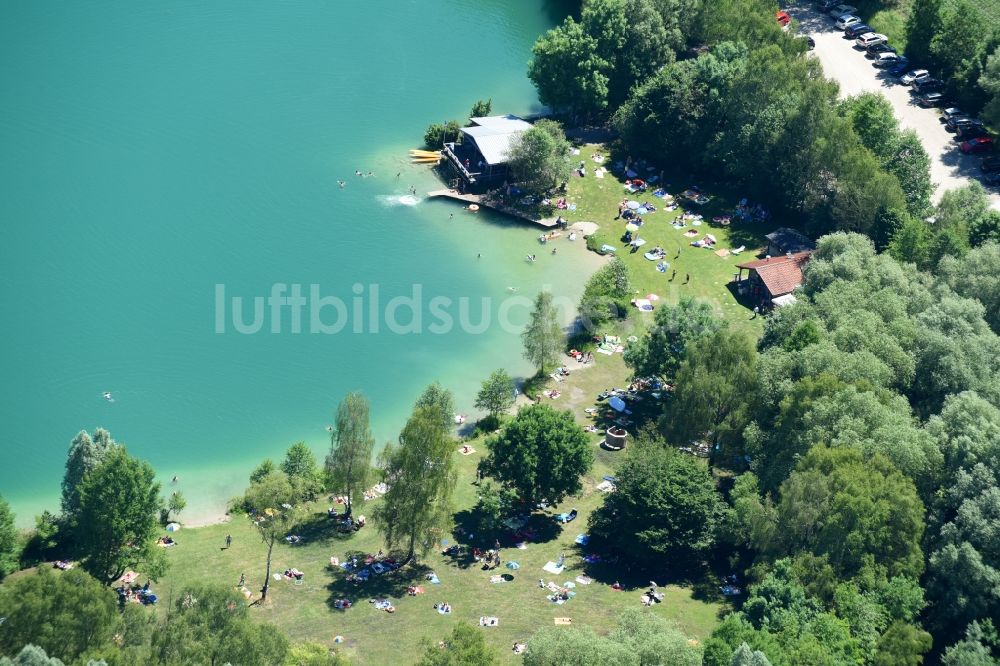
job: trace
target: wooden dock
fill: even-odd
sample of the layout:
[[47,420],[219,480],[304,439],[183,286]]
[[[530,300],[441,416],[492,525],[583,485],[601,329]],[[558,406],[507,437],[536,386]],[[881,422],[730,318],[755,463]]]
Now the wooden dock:
[[507,207],[500,207],[490,203],[485,202],[481,195],[471,194],[463,194],[453,189],[443,189],[432,191],[427,193],[427,197],[442,197],[463,202],[467,204],[475,204],[481,207],[490,209],[531,223],[544,228],[554,228],[556,225],[556,218],[551,218],[537,219],[522,211]]

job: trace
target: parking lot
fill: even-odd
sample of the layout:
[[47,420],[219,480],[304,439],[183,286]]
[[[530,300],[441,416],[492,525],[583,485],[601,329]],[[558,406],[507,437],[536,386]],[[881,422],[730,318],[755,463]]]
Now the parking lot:
[[[981,156],[961,154],[953,134],[947,132],[940,118],[940,110],[920,108],[910,94],[909,89],[883,70],[873,67],[862,51],[854,48],[854,39],[846,39],[843,32],[835,29],[833,19],[803,2],[786,7],[786,11],[800,24],[800,32],[812,36],[816,45],[812,53],[822,64],[825,75],[838,82],[842,96],[851,96],[867,91],[881,92],[891,103],[901,127],[916,130],[931,159],[931,179],[937,185],[932,199],[936,202],[945,190],[963,186],[979,178]],[[1000,209],[1000,192],[987,187],[994,208]]]

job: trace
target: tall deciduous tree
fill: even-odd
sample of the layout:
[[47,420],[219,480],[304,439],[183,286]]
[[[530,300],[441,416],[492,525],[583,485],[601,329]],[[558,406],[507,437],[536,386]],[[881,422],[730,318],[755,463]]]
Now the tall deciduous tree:
[[312,450],[303,442],[298,442],[288,449],[279,469],[286,474],[296,491],[299,500],[313,500],[322,490],[322,482],[319,468]]
[[294,524],[297,514],[294,505],[299,498],[295,488],[286,474],[280,471],[275,471],[250,485],[243,498],[243,504],[249,514],[266,550],[265,575],[259,603],[264,603],[267,597],[271,576],[271,566],[274,545],[286,534],[289,527]]
[[664,429],[672,443],[684,443],[710,436],[710,442],[721,447],[722,454],[742,452],[742,431],[749,421],[756,398],[757,383],[756,362],[757,354],[752,342],[744,334],[719,331],[704,340],[704,345],[687,347],[684,361],[677,373],[673,400],[668,403],[662,421]]
[[14,515],[6,501],[0,495],[0,580],[10,573],[17,570],[20,551],[20,545],[17,531],[15,527]]
[[606,108],[611,64],[599,56],[597,40],[587,33],[583,25],[568,17],[563,24],[540,36],[532,48],[533,58],[529,64],[528,75],[538,91],[539,98],[542,103],[557,109],[588,115],[600,113]]
[[79,506],[79,486],[86,474],[100,465],[106,455],[113,449],[118,447],[107,430],[98,427],[92,437],[85,431],[81,431],[71,442],[67,459],[65,472],[62,484],[62,509],[64,518],[71,522],[75,519]]
[[677,371],[689,345],[709,336],[725,326],[725,321],[716,316],[710,302],[682,296],[678,304],[661,306],[654,312],[654,324],[648,334],[626,349],[624,359],[637,377],[663,377],[672,379]]
[[923,556],[919,546],[924,528],[924,508],[911,481],[898,472],[885,458],[878,454],[866,460],[861,452],[851,449],[830,449],[820,446],[808,453],[781,487],[781,497],[777,507],[777,526],[771,544],[758,544],[763,550],[779,555],[807,552],[827,556],[835,571],[842,576],[856,575],[869,557],[885,567],[889,573],[917,576],[923,571]]
[[422,658],[417,666],[464,666],[474,664],[478,666],[498,666],[501,662],[497,650],[486,642],[483,632],[469,624],[461,623],[456,626],[448,637],[439,645],[431,645],[427,647]]
[[215,584],[201,584],[185,588],[178,596],[170,614],[170,619],[153,633],[152,650],[154,664],[227,664],[268,665],[283,664],[289,647],[288,640],[275,625],[255,622],[249,617],[247,605],[237,589]]
[[338,406],[330,452],[326,460],[326,467],[335,491],[346,496],[346,515],[351,515],[356,498],[361,496],[371,476],[371,465],[375,439],[371,432],[370,423],[369,403],[361,393],[353,392],[347,395]]
[[454,416],[455,412],[454,397],[451,391],[445,388],[438,382],[434,382],[426,387],[416,400],[414,404],[414,409],[425,409],[434,414],[439,420],[447,432],[454,426]]
[[522,334],[522,339],[524,346],[524,355],[537,369],[540,375],[556,363],[564,344],[564,334],[558,320],[558,314],[554,304],[552,294],[547,291],[540,291],[536,297],[533,309],[527,326]]
[[558,504],[566,495],[578,493],[581,487],[580,478],[593,465],[593,454],[587,436],[575,422],[570,412],[553,410],[549,405],[539,404],[521,409],[515,418],[505,426],[501,433],[487,441],[489,452],[483,464],[485,470],[504,485],[515,490],[521,499],[532,505],[543,499]]
[[163,562],[162,551],[153,547],[152,541],[157,525],[157,516],[162,504],[159,494],[160,486],[154,481],[155,473],[149,464],[130,456],[123,447],[114,447],[107,452],[99,466],[89,471],[77,486],[78,498],[77,520],[75,524],[75,541],[82,557],[84,568],[97,578],[109,584],[119,578],[126,570],[144,563],[147,575],[155,579],[161,571]]
[[511,142],[508,159],[509,167],[519,182],[526,190],[537,193],[544,193],[560,183],[567,180],[571,172],[570,145],[557,122],[549,120],[540,120],[534,126],[517,135]]
[[712,546],[718,520],[722,514],[722,505],[708,469],[695,458],[677,452],[661,444],[649,444],[632,450],[616,472],[616,490],[606,496],[603,505],[591,515],[589,529],[593,543],[643,567],[656,567],[668,562],[672,567],[696,565]]
[[51,567],[41,567],[35,572],[4,583],[0,588],[0,617],[5,618],[0,635],[0,654],[14,654],[26,644],[33,644],[45,650],[48,655],[70,662],[75,660],[86,651],[97,649],[111,641],[119,625],[117,604],[114,592],[83,571],[76,569],[61,573],[54,572]]
[[906,28],[907,43],[906,52],[914,62],[928,64],[931,56],[931,43],[935,36],[941,32],[942,20],[941,12],[942,0],[915,0],[909,11]]
[[443,536],[452,519],[452,495],[456,482],[453,443],[439,409],[429,406],[416,408],[404,427],[397,444],[388,446],[382,453],[383,479],[388,488],[382,502],[376,507],[373,517],[389,548],[394,549],[402,548],[404,553],[403,564],[411,561],[416,555],[428,552]]
[[482,383],[481,388],[476,398],[475,407],[488,413],[494,421],[513,406],[515,398],[515,386],[513,380],[504,369],[497,369]]

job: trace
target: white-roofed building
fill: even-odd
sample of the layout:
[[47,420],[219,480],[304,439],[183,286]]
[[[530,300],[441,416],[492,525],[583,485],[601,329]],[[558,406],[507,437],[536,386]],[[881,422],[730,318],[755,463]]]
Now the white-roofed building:
[[463,139],[461,143],[446,143],[443,150],[452,164],[467,184],[478,183],[488,185],[499,183],[508,177],[507,160],[512,142],[515,137],[533,125],[514,115],[499,116],[479,117],[469,119],[473,126],[461,128]]

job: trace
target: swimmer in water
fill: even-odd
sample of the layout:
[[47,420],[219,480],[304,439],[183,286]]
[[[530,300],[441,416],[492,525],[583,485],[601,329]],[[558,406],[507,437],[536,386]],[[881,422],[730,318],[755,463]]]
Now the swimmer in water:
[[332,433],[334,430],[333,426],[327,426],[326,429],[328,432]]
[[115,401],[110,391],[104,391],[103,394],[104,399],[108,401],[109,402],[113,402]]
[[557,248],[553,248],[551,254],[554,255],[557,253]]
[[527,254],[526,260],[529,262],[534,262],[535,260],[535,255],[531,254],[529,254],[528,256]]
[[344,188],[346,184],[345,181],[341,180],[337,180],[337,182],[340,188]]
[[361,171],[360,170],[356,170],[355,175],[357,176],[361,176],[363,175]]
[[176,475],[175,474],[172,478],[172,483],[176,483],[179,481],[179,477]]
[[374,175],[375,174],[371,171],[369,171],[366,177],[373,177]]
[[515,293],[519,290],[515,287],[511,286],[507,288],[510,293]]

